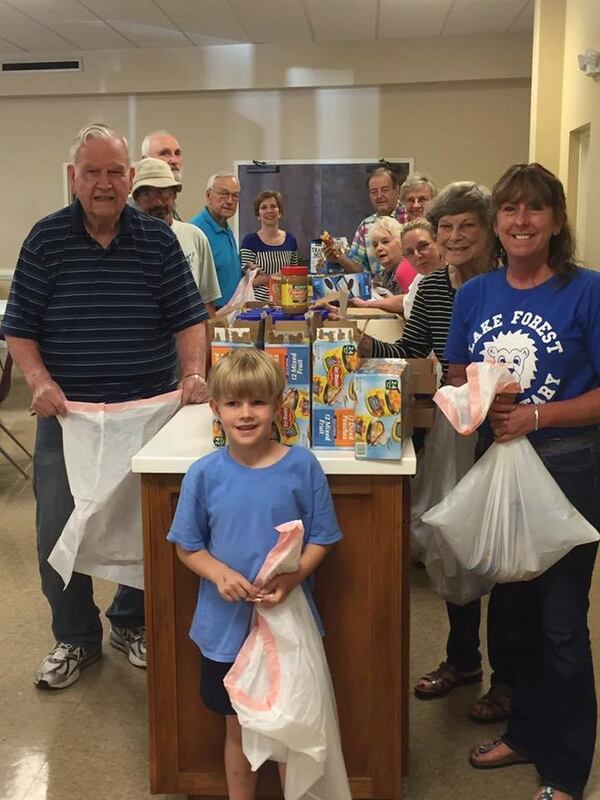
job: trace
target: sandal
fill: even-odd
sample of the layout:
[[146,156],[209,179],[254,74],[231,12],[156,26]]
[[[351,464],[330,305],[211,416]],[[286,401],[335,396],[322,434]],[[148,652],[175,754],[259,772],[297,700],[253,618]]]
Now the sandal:
[[[473,748],[469,756],[469,762],[472,767],[482,770],[488,770],[532,763],[529,757],[525,754],[514,749],[509,745],[507,745],[501,737],[494,740],[486,742]],[[481,760],[477,757],[491,752],[503,744],[510,748],[509,753],[493,761],[485,760]]]
[[512,694],[511,688],[505,685],[500,684],[496,684],[490,687],[488,692],[478,699],[469,711],[469,717],[474,721],[478,723],[496,723],[506,721],[510,715]]
[[[537,800],[554,800],[555,796],[554,792],[555,792],[554,788],[549,786],[541,787],[541,793],[537,796]],[[577,800],[577,798],[573,796],[573,800]]]
[[[420,699],[434,699],[442,697],[446,695],[454,689],[461,686],[479,682],[482,680],[482,670],[472,673],[461,673],[454,667],[446,662],[442,662],[437,669],[422,676],[414,690],[415,696]],[[418,685],[422,682],[427,682],[428,686],[426,687]]]

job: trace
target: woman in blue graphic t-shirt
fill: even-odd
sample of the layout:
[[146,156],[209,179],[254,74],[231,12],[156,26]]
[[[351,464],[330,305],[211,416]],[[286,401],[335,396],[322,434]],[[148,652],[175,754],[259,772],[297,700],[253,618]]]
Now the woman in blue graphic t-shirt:
[[[575,508],[598,529],[600,524],[600,273],[574,265],[574,243],[567,220],[565,195],[560,181],[540,164],[514,165],[498,180],[492,195],[493,226],[505,266],[469,281],[457,294],[446,350],[449,383],[462,384],[468,362],[490,360],[507,364],[523,388],[520,395],[498,395],[480,432],[480,451],[494,440],[504,443],[526,434],[553,478]],[[589,590],[597,548],[596,542],[577,546],[542,575],[530,581],[497,585],[491,594],[496,624],[505,625],[514,646],[517,674],[507,732],[498,739],[475,747],[469,756],[475,768],[486,769],[533,762],[542,780],[534,800],[570,800],[581,797],[589,776],[595,743],[597,709],[587,618]]]

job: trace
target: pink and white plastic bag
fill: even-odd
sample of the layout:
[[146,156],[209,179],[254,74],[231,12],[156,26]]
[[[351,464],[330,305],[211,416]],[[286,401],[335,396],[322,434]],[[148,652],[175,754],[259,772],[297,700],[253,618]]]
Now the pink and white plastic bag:
[[[445,499],[423,516],[423,521],[437,530],[456,557],[462,567],[493,582],[508,582],[529,580],[543,573],[577,545],[599,540],[600,536],[590,523],[572,506],[546,468],[527,438],[523,436],[506,443],[494,443]],[[514,387],[514,379],[507,367],[485,362],[470,364],[467,368],[467,384],[457,387],[445,386],[436,393],[434,400],[457,430],[468,435],[484,420],[496,394]]]
[[[267,759],[286,764],[284,800],[350,800],[351,796],[342,753],[334,694],[321,637],[303,589],[298,585],[281,604],[270,608],[256,604],[252,628],[224,682],[242,729],[243,751],[255,772]],[[256,585],[263,585],[276,575],[296,571],[299,566],[304,533],[302,521],[294,521],[277,527],[280,539],[268,555],[256,579]]]
[[64,456],[69,485],[74,499],[74,509],[48,559],[49,564],[62,576],[66,588],[74,571],[143,589],[143,554],[140,476],[131,472],[131,459],[160,429],[179,407],[181,393],[177,391],[142,400],[114,404],[67,402],[67,416],[58,418],[62,427]]

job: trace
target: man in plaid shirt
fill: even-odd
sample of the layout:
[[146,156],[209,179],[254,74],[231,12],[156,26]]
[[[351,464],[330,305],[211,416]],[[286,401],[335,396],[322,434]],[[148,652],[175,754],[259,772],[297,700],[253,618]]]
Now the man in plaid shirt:
[[399,199],[400,186],[394,171],[384,167],[379,167],[372,172],[367,183],[370,201],[376,212],[361,221],[357,229],[350,249],[347,255],[340,254],[332,243],[324,245],[324,251],[328,261],[339,264],[347,272],[369,271],[375,276],[380,276],[384,271],[375,254],[370,235],[370,229],[377,219],[382,216],[391,216],[403,224],[407,219],[406,211]]

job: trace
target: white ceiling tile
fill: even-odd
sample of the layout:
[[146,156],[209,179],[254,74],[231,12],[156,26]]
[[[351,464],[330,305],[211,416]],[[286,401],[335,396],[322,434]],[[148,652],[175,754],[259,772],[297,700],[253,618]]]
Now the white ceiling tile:
[[63,50],[73,44],[66,39],[52,32],[39,23],[31,19],[14,8],[0,0],[0,28],[1,36],[7,41],[29,52],[53,51],[58,49]]
[[440,35],[451,6],[451,0],[422,0],[418,4],[411,0],[380,0],[380,12],[378,38],[385,39],[420,37],[434,37]]
[[376,33],[378,0],[362,0],[358,3],[351,4],[346,0],[304,0],[315,41],[337,41],[374,40]]
[[447,19],[443,34],[448,35],[462,35],[489,32],[503,32],[507,30],[523,8],[524,0],[477,0],[455,0]]
[[103,22],[93,13],[76,0],[54,0],[50,3],[46,0],[3,0],[6,4],[36,20],[52,31],[65,37],[76,45],[77,49],[83,50],[106,49],[121,49],[131,47],[131,43]]
[[[241,23],[230,3],[224,0],[155,0],[165,13],[190,40],[199,45],[237,43],[251,43],[251,39]],[[247,0],[252,9],[252,0]]]
[[534,0],[529,0],[525,5],[521,13],[516,18],[508,30],[512,31],[533,31],[534,15]]
[[0,0],[0,52],[50,53],[54,51],[141,48],[175,48],[196,45],[328,41],[367,41],[494,32],[532,30],[534,0],[359,0],[353,3],[349,0]]
[[252,42],[257,43],[272,43],[290,41],[308,41],[312,40],[311,31],[302,4],[296,0],[254,0],[250,2],[246,0],[229,0],[230,5]]
[[164,12],[151,0],[86,0],[79,0],[82,4],[135,45],[142,48],[165,48],[191,46],[190,42]]

